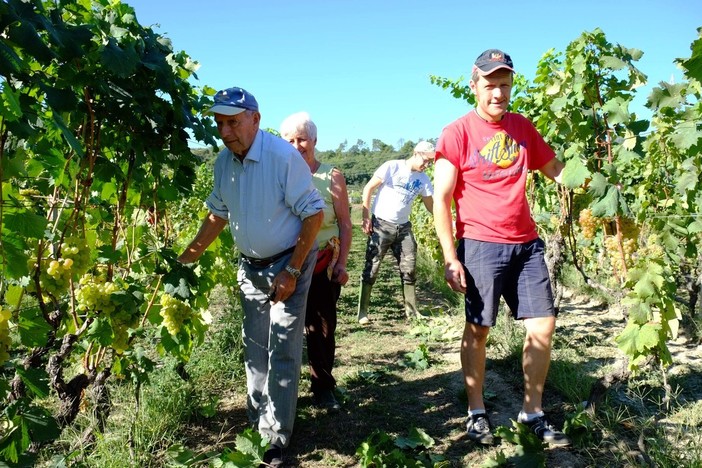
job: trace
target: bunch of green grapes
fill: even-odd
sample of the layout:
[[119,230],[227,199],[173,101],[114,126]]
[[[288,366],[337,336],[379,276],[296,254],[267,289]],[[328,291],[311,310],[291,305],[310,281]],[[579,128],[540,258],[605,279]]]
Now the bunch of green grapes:
[[84,238],[80,237],[69,237],[64,240],[61,246],[60,252],[61,256],[64,260],[72,259],[72,274],[77,276],[81,275],[87,271],[90,265],[90,251]]
[[597,228],[597,219],[592,214],[592,209],[586,208],[581,210],[579,214],[579,224],[581,228],[583,235],[584,239],[593,239]]
[[186,303],[168,294],[164,294],[161,296],[160,303],[162,307],[160,313],[163,319],[163,324],[171,335],[176,335],[180,330],[184,322],[192,317],[193,313],[192,308]]
[[[41,263],[37,261],[36,257],[30,258],[28,262],[28,267],[30,271],[37,267],[40,269],[40,284],[43,293],[55,296],[59,296],[67,291],[70,284],[71,279],[83,274],[89,268],[90,253],[85,240],[81,238],[74,237],[67,239],[61,246],[60,257],[56,258],[49,257],[41,259]],[[33,292],[33,284],[27,289]]]
[[43,292],[56,296],[62,294],[67,290],[71,280],[73,260],[69,258],[58,260],[52,259],[42,263],[40,277],[40,282]]
[[79,287],[76,293],[77,307],[80,311],[102,313],[109,315],[115,310],[115,306],[110,297],[112,293],[120,290],[116,284],[94,276],[90,274],[87,274],[82,276],[79,282]]
[[646,238],[645,244],[645,248],[639,251],[639,255],[643,257],[657,259],[661,259],[664,257],[665,253],[664,247],[661,244],[661,239],[657,234],[653,233]]
[[9,352],[11,341],[9,334],[9,320],[11,317],[11,313],[8,309],[0,308],[0,364],[2,364],[9,359]]
[[129,348],[129,336],[128,329],[124,327],[119,328],[113,326],[113,340],[111,345],[113,349],[118,353],[116,354],[121,354]]
[[623,260],[619,248],[617,238],[616,236],[607,236],[604,241],[605,250],[614,271],[621,273],[625,271],[625,267],[631,267],[633,256],[637,248],[636,240],[631,238],[626,238],[622,239],[622,248],[624,255]]
[[113,338],[112,347],[120,354],[129,348],[129,335],[128,330],[137,328],[139,321],[139,309],[129,309],[121,306],[120,308],[111,313],[109,317],[113,332]]

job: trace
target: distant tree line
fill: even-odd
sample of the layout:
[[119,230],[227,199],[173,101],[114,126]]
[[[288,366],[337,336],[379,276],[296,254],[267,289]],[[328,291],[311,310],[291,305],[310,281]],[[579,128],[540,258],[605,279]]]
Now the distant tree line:
[[[386,161],[396,159],[404,159],[411,156],[414,147],[418,141],[406,140],[400,140],[397,145],[399,149],[378,139],[373,139],[370,145],[359,138],[354,145],[349,146],[346,140],[340,144],[335,150],[318,151],[317,156],[320,161],[334,165],[342,171],[346,179],[350,191],[360,191],[364,185],[368,182],[377,168]],[[193,153],[208,164],[212,164],[216,155],[211,147],[192,149]],[[426,139],[434,143],[435,139]]]

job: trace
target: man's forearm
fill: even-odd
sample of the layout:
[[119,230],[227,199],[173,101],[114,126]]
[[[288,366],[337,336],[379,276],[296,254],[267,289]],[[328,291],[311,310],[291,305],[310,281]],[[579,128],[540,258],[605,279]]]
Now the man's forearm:
[[315,240],[323,220],[323,212],[321,211],[302,220],[302,225],[295,249],[288,264],[291,267],[300,270],[307,256],[308,255]]
[[455,240],[453,232],[452,214],[451,213],[450,204],[440,201],[434,203],[433,209],[434,223],[439,241],[444,257],[445,262],[449,262],[456,259],[455,244]]
[[182,263],[191,263],[197,260],[207,248],[217,237],[227,224],[226,220],[215,215],[210,212],[204,220],[197,234],[182,254],[178,257],[178,261]]

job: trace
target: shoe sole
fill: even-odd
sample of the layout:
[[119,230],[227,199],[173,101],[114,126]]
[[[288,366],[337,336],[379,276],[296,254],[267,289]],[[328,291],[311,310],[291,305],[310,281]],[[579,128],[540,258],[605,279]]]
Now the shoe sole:
[[552,439],[554,440],[549,440],[545,438],[543,441],[548,444],[553,446],[566,447],[571,445],[571,442],[568,440],[558,440]]
[[472,441],[478,443],[482,445],[494,445],[495,441],[495,437],[491,434],[487,434],[475,435],[468,432],[468,438]]

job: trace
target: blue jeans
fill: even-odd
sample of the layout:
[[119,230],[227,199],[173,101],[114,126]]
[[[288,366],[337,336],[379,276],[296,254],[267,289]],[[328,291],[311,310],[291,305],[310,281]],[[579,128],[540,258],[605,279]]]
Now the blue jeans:
[[381,262],[388,250],[391,250],[398,264],[403,284],[413,285],[416,281],[416,260],[417,244],[412,232],[411,222],[397,224],[372,216],[373,231],[369,237],[367,243],[365,267],[362,274],[362,282],[373,285],[376,279]]
[[465,313],[467,322],[483,326],[495,326],[500,297],[504,298],[514,318],[521,319],[556,315],[553,304],[553,296],[547,268],[544,259],[544,242],[539,238],[522,244],[511,244],[487,242],[461,238],[457,250],[458,259],[463,263],[466,273]]
[[301,365],[306,304],[307,297],[318,249],[312,249],[305,261],[293,295],[284,301],[273,305],[267,297],[274,277],[285,268],[292,254],[285,255],[266,267],[258,268],[240,260],[238,274],[241,302],[244,313],[243,324],[244,357],[247,380],[247,409],[250,420],[262,435],[268,438],[270,443],[285,447],[289,444],[295,418]]

